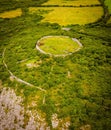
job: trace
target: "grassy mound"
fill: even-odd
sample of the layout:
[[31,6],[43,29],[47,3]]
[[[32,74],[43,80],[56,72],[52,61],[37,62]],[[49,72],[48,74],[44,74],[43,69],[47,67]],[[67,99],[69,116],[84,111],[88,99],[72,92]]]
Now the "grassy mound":
[[38,45],[44,52],[56,55],[67,54],[71,53],[75,51],[79,50],[80,46],[77,42],[78,41],[75,41],[69,37],[65,36],[47,36],[49,37],[45,37],[41,39],[38,41]]

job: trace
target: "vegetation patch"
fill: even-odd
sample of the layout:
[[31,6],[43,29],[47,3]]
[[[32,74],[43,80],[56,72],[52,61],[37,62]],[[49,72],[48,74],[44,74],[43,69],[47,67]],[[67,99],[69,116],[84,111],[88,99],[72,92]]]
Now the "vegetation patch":
[[105,0],[105,5],[109,7],[108,8],[111,15],[111,0]]
[[78,8],[62,7],[54,7],[56,8],[52,7],[48,8],[49,7],[40,7],[38,8],[33,7],[29,8],[29,10],[31,13],[38,13],[44,17],[45,18],[41,21],[44,22],[57,23],[61,25],[79,24],[82,25],[94,22],[101,18],[103,14],[103,8],[101,7],[90,7]]
[[26,63],[26,66],[29,68],[34,68],[35,66],[35,68],[39,67],[42,62],[40,59],[39,61],[36,59],[37,60],[33,59],[35,60],[31,60]]
[[111,22],[111,15],[110,18],[107,22],[107,24],[110,24]]
[[22,15],[22,11],[19,7],[18,9],[4,12],[0,14],[0,17],[3,18],[14,18]]
[[45,5],[71,5],[75,6],[86,5],[92,5],[99,4],[101,3],[97,0],[88,1],[90,0],[55,0],[57,1],[53,0],[49,0],[46,2],[42,4]]
[[41,38],[37,43],[37,46],[36,46],[38,50],[38,47],[42,48],[41,49],[41,50],[39,48],[39,51],[40,51],[43,53],[57,55],[67,55],[79,50],[82,45],[81,44],[78,40],[73,38],[71,39],[70,37],[64,36],[49,36]]

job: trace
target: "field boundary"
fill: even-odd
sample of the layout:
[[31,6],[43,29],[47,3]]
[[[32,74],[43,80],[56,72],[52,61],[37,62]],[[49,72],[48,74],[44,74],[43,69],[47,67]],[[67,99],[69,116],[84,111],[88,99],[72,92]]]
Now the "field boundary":
[[45,36],[43,37],[37,41],[36,48],[40,53],[52,56],[57,57],[65,57],[74,53],[78,51],[83,47],[82,44],[81,42],[80,44],[80,41],[78,39],[74,38],[72,38],[73,41],[77,43],[79,44],[77,45],[81,46],[78,48],[73,52],[71,52],[67,54],[56,54],[58,55],[55,54],[47,53],[40,48],[39,45],[41,40],[52,37],[58,37],[71,38],[68,36]]
[[39,5],[35,7],[72,7],[76,8],[81,7],[95,7],[102,6],[102,4],[98,4],[86,5],[77,5],[79,6],[75,5],[58,5],[54,4],[56,5]]

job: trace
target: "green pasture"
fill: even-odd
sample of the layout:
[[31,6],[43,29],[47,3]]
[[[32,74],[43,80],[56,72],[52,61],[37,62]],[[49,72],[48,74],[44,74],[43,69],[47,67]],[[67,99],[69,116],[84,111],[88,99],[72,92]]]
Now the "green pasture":
[[87,5],[93,5],[100,4],[99,0],[49,0],[46,2],[42,4],[45,5],[70,5],[74,6]]
[[101,7],[90,7],[78,8],[62,7],[54,7],[56,8],[52,7],[48,8],[49,7],[37,7],[39,8],[34,7],[30,7],[29,10],[30,13],[37,13],[43,16],[44,17],[42,21],[43,22],[57,23],[61,25],[77,24],[83,25],[86,24],[95,22],[102,17],[103,13],[103,8]]
[[2,13],[0,13],[0,17],[3,18],[14,18],[22,15],[22,11],[19,7],[18,9],[4,12]]
[[48,37],[41,40],[39,42],[43,44],[43,45],[40,46],[40,47],[44,52],[54,54],[59,54],[57,55],[62,54],[66,54],[71,53],[78,49],[80,47],[78,43],[74,41],[70,38],[68,37],[58,36],[54,36],[52,37]]

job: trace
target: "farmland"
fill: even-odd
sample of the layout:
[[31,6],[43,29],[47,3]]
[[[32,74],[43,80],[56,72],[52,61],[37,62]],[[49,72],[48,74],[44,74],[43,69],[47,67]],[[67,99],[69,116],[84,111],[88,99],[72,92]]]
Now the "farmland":
[[[103,8],[101,7],[92,7],[94,8],[90,7],[80,8],[60,7],[49,7],[51,8],[45,7],[29,7],[29,14],[37,13],[38,14],[44,17],[42,21],[40,22],[44,22],[57,23],[61,25],[62,25],[66,26],[64,25],[74,24],[78,24],[82,25],[95,22],[103,16]],[[12,18],[17,17],[22,15],[22,10],[20,9],[15,9],[17,10],[12,10],[1,13],[0,16],[2,18]],[[61,16],[62,14],[62,18]]]
[[29,11],[33,13],[33,12],[36,13],[36,12],[40,14],[41,13],[44,18],[43,18],[42,22],[58,23],[58,24],[62,25],[77,24],[83,25],[86,24],[90,23],[95,22],[102,17],[103,13],[103,8],[101,7],[89,7],[79,8],[61,7],[55,7],[57,8],[52,7],[48,8],[49,7],[41,7],[39,8],[31,7],[30,6]]
[[74,6],[87,5],[98,5],[96,4],[100,5],[100,2],[97,0],[90,1],[88,0],[83,0],[85,1],[81,0],[75,0],[77,1],[73,0],[67,0],[69,1],[63,0],[56,0],[58,1],[53,0],[49,0],[46,2],[42,4],[45,5],[69,5]]
[[[0,17],[0,109],[1,107],[0,116],[0,130],[9,129],[38,130],[42,129],[55,130],[81,130],[110,130],[111,126],[111,119],[110,115],[111,111],[111,49],[111,26],[110,21],[107,25],[104,21],[105,14],[104,13],[104,8],[99,1],[95,0],[91,1],[87,0],[81,1],[82,0],[74,1],[66,1],[66,6],[63,8],[63,1],[58,0],[56,1],[48,0],[50,1],[40,0],[36,1],[30,0],[25,1],[21,0],[15,2],[15,0],[5,0],[5,4],[1,0]],[[36,47],[39,40],[39,47],[47,53],[51,53],[52,55],[41,53]],[[73,38],[78,40],[82,46],[77,52],[76,50],[81,46],[74,41]],[[69,53],[75,51],[69,55],[65,56],[54,56],[59,55]],[[81,4],[85,7],[74,7],[75,3],[78,6]],[[99,6],[92,6],[86,7],[88,5],[95,5],[99,3]],[[52,5],[48,7],[44,4]],[[54,7],[55,4],[60,6]],[[71,7],[68,5],[74,5]],[[50,36],[54,37],[48,38]]]
[[22,10],[20,9],[15,9],[17,10],[8,11],[1,13],[0,16],[2,18],[12,18],[17,17],[22,15]]

